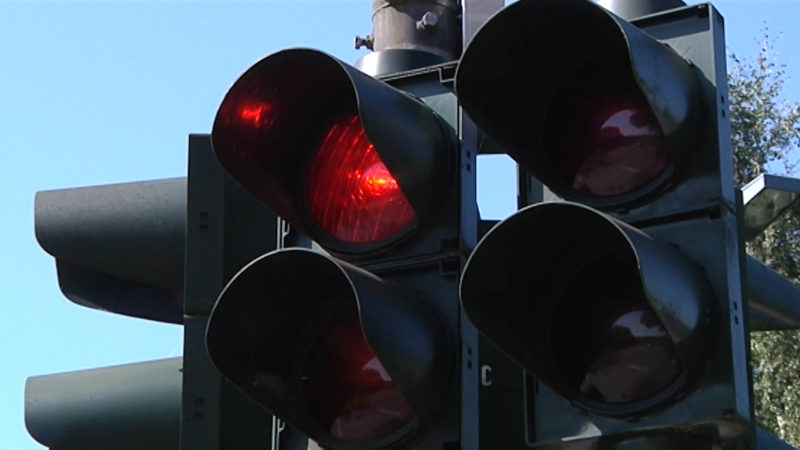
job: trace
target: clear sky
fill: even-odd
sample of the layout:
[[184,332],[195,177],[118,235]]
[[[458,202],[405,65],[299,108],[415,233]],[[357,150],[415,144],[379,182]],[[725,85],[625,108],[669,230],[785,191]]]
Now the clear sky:
[[[209,131],[221,98],[238,75],[258,59],[283,48],[301,46],[322,49],[352,64],[365,50],[353,50],[353,36],[371,32],[371,0],[209,2],[205,1],[46,1],[0,1],[0,213],[0,278],[4,311],[0,318],[0,354],[6,360],[0,373],[0,449],[26,450],[43,448],[30,438],[23,425],[23,385],[28,376],[147,360],[181,355],[183,328],[123,317],[84,308],[65,300],[58,288],[53,259],[36,244],[33,223],[33,199],[35,191],[179,176],[185,176],[187,134]],[[799,1],[729,0],[715,3],[726,19],[728,48],[745,57],[757,53],[761,28],[766,22],[772,35],[784,34],[775,41],[778,60],[788,65],[787,100],[800,101],[800,30],[795,23],[800,14]],[[481,170],[487,176],[481,208],[497,218],[507,213],[514,197],[499,189],[499,180],[510,178],[493,170]]]

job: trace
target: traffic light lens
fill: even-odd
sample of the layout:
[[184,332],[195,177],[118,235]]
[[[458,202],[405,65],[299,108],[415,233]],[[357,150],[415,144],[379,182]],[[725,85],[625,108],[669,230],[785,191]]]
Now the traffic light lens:
[[551,353],[557,369],[575,392],[585,399],[604,404],[620,404],[645,401],[667,392],[684,371],[669,335],[644,296],[636,267],[632,267],[621,257],[601,258],[583,268],[568,282],[555,316]]
[[397,236],[410,229],[417,219],[417,215],[400,188],[397,181],[385,165],[369,140],[356,114],[344,118],[331,127],[311,159],[305,186],[309,211],[318,226],[335,238],[343,242],[359,244],[373,243]]
[[612,197],[633,193],[657,179],[672,163],[661,127],[651,107],[638,88],[628,68],[628,59],[618,58],[610,61],[604,59],[589,70],[583,70],[569,78],[562,88],[562,94],[555,97],[554,110],[546,129],[551,131],[546,147],[546,157],[567,189],[593,197]]
[[341,314],[323,328],[311,350],[301,381],[311,412],[319,423],[336,438],[352,441],[365,441],[385,438],[409,426],[415,418],[413,411],[405,398],[397,389],[386,371],[365,341],[361,331],[358,315],[354,312],[350,314]]

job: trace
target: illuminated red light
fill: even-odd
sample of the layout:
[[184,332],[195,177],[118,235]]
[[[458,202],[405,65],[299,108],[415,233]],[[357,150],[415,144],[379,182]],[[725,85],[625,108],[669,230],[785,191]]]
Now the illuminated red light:
[[305,189],[310,215],[319,227],[334,238],[344,242],[361,244],[378,242],[398,235],[415,222],[417,215],[405,196],[397,182],[368,139],[357,115],[352,115],[344,118],[331,127],[311,159],[305,182]]
[[364,441],[386,438],[402,429],[414,419],[414,413],[404,396],[397,390],[388,374],[367,344],[362,334],[358,317],[355,313],[339,315],[323,329],[311,350],[301,379],[305,397],[311,413],[324,429],[339,439],[354,441]]

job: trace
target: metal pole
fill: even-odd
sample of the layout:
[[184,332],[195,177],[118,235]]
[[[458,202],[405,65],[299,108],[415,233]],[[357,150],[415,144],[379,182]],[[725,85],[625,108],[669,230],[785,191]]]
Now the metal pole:
[[356,67],[374,77],[442,63],[458,59],[461,52],[461,7],[457,0],[373,0],[373,33],[366,37],[355,37],[356,49],[365,46],[373,51],[356,62]]

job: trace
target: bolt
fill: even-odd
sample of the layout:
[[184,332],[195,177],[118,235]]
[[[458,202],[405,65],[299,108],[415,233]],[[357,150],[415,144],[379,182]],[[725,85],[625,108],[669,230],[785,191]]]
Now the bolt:
[[365,37],[355,36],[354,45],[355,43],[355,49],[360,49],[361,47],[365,47],[369,49],[369,50],[373,50],[374,39],[371,34]]
[[438,24],[439,20],[439,16],[433,12],[429,11],[424,14],[420,20],[416,22],[416,26],[418,30],[424,30],[429,29],[434,27]]

